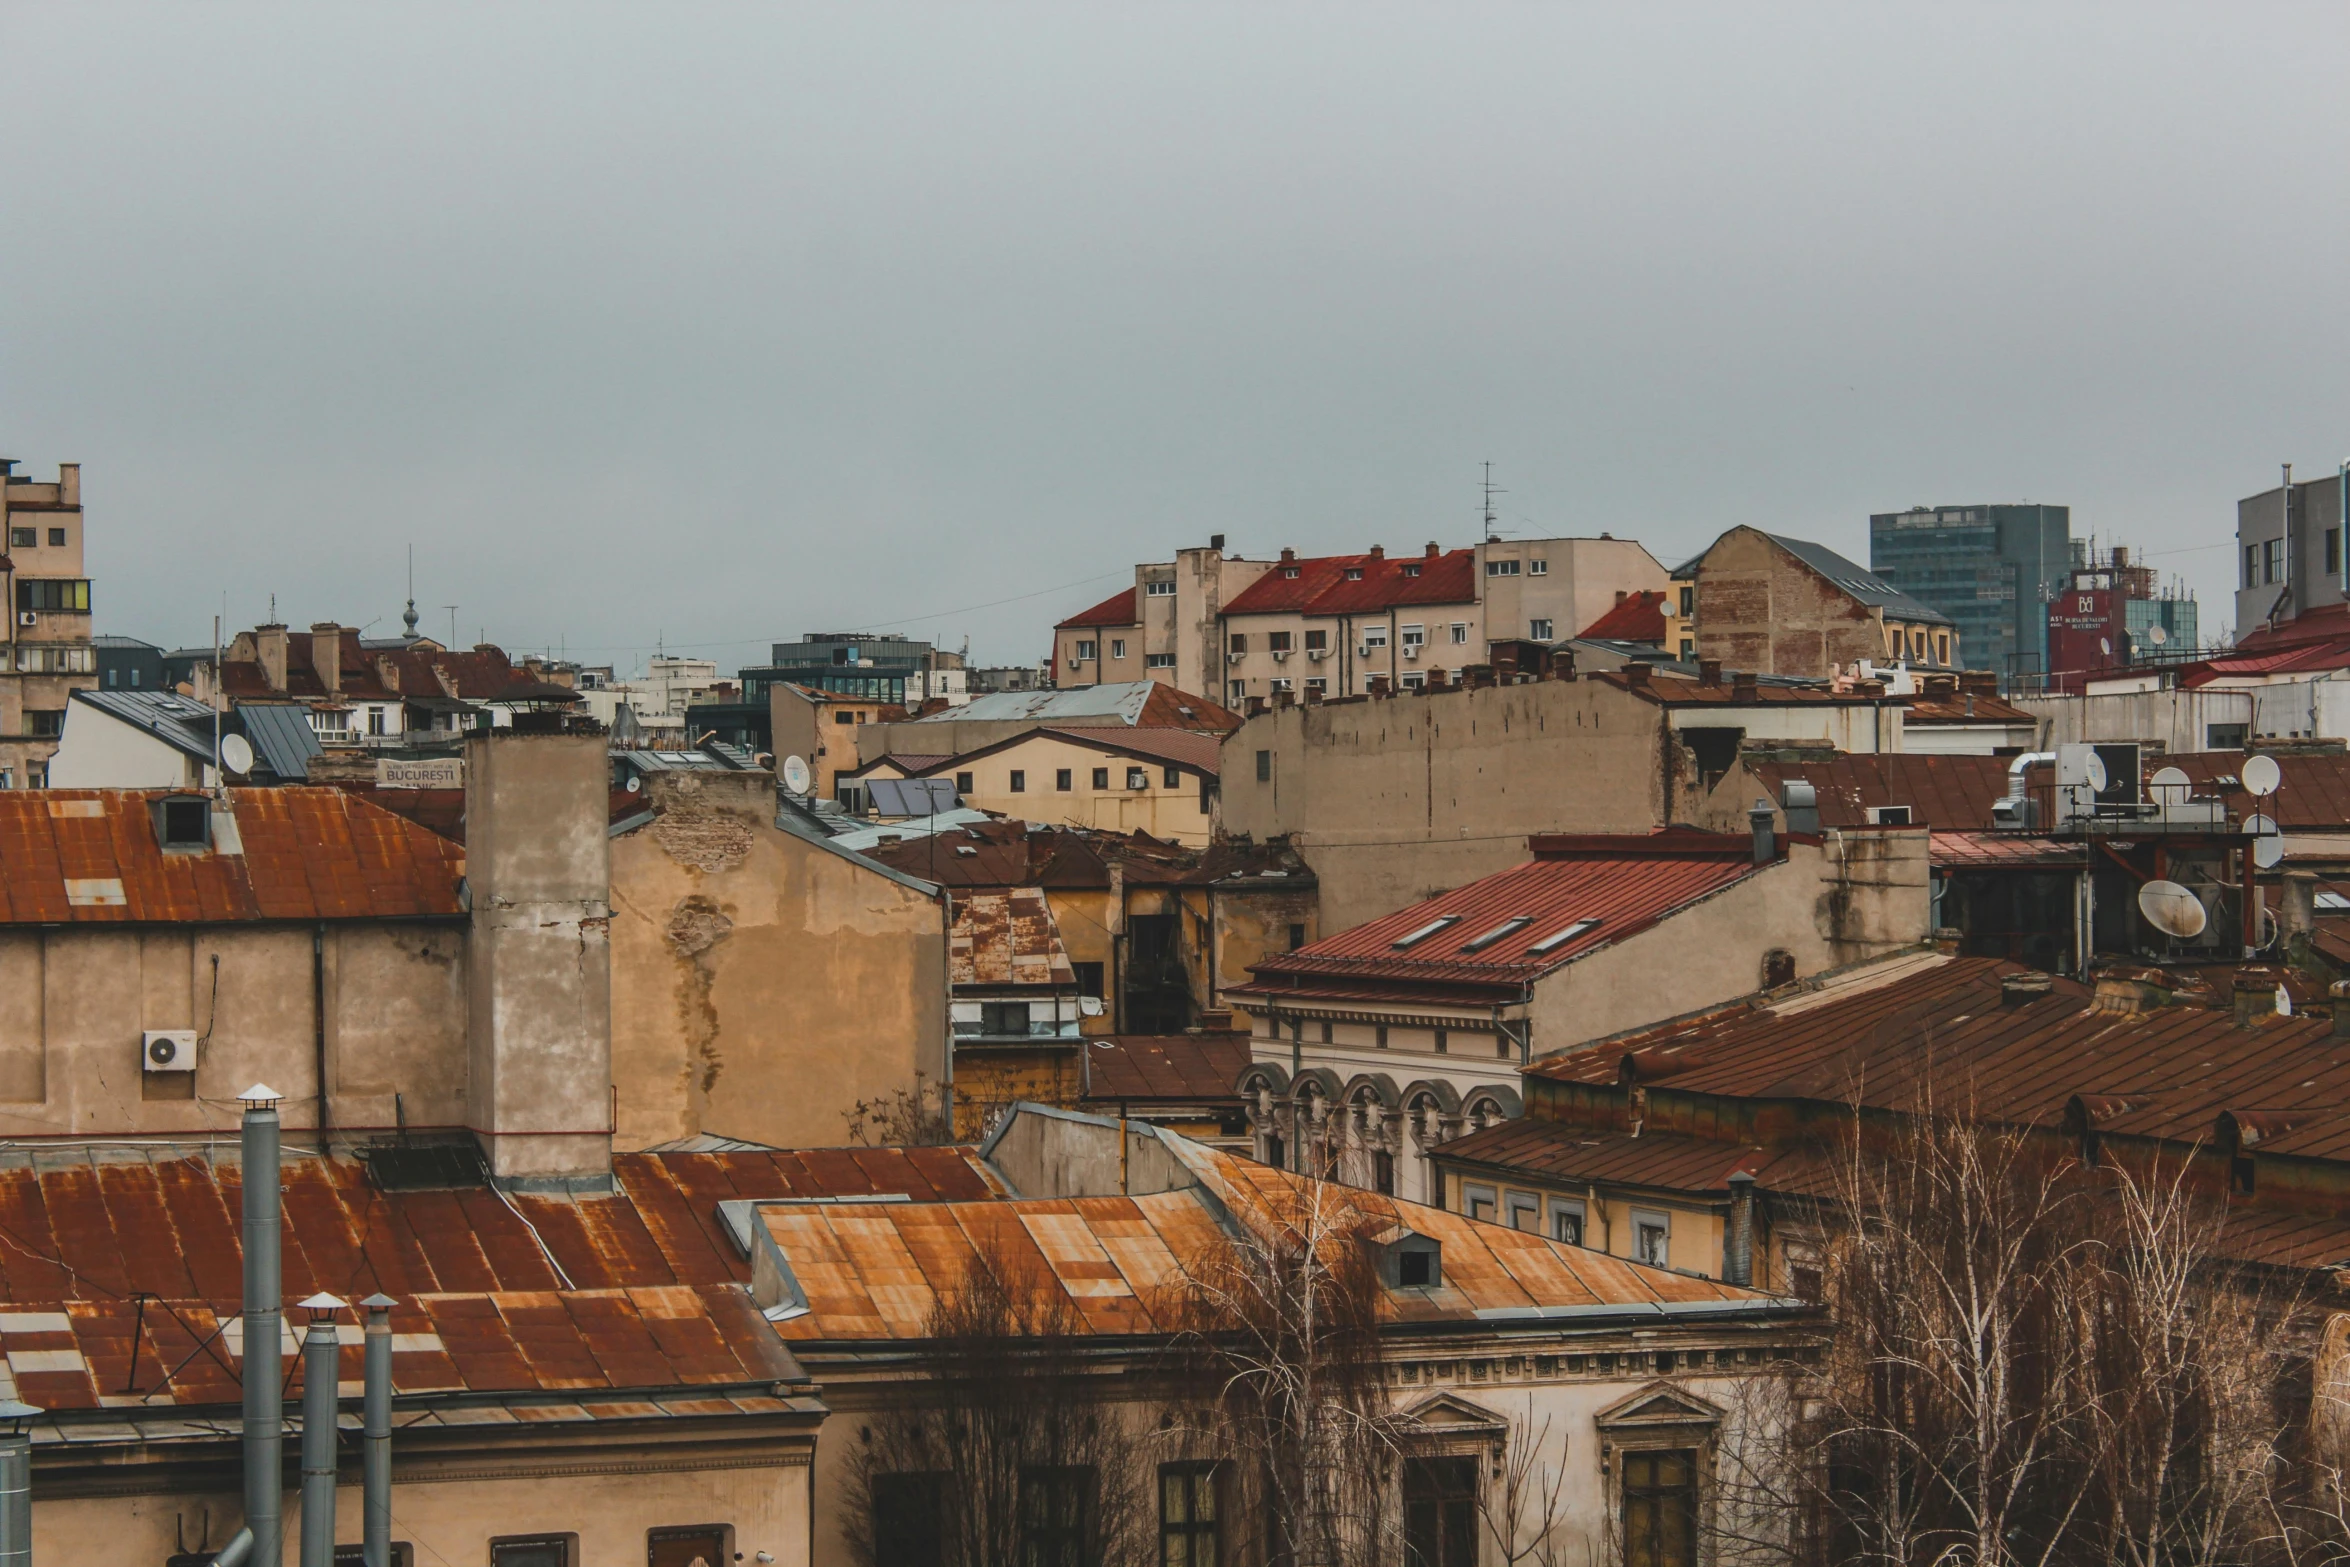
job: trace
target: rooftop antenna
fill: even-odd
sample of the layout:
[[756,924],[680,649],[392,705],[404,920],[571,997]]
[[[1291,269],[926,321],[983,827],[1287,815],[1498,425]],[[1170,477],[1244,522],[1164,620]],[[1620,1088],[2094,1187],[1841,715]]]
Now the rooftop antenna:
[[1493,499],[1498,495],[1509,493],[1504,489],[1497,488],[1491,481],[1491,463],[1488,459],[1483,465],[1484,472],[1483,489],[1483,529],[1486,542],[1499,542],[1496,528],[1497,516]]
[[414,597],[413,544],[408,545],[408,592],[405,611],[402,618],[405,630],[405,639],[412,643],[418,639],[419,618]]
[[457,645],[456,612],[461,606],[453,604],[444,606],[450,616],[450,627],[449,646],[453,651]]
[[274,591],[269,595],[268,606],[268,615],[269,623],[273,625],[277,623]]
[[214,754],[214,780],[216,799],[225,806],[227,798],[225,771],[222,761],[221,672],[221,643],[225,605],[225,592],[223,596],[224,613],[215,616],[213,658],[211,670]]

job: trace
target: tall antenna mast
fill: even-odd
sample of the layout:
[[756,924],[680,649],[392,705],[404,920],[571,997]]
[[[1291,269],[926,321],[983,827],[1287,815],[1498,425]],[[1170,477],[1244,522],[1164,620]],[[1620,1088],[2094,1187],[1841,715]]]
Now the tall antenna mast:
[[213,657],[211,671],[211,704],[213,708],[214,772],[215,798],[224,803],[227,797],[224,767],[222,761],[222,723],[221,706],[222,668],[221,645],[224,615],[215,615]]
[[450,629],[449,648],[454,651],[457,644],[456,615],[459,605],[442,606],[450,613]]
[[1492,463],[1488,460],[1483,465],[1484,474],[1483,489],[1483,530],[1486,542],[1497,542],[1496,528],[1497,516],[1494,504],[1495,496],[1508,493],[1505,489],[1496,488],[1491,479]]

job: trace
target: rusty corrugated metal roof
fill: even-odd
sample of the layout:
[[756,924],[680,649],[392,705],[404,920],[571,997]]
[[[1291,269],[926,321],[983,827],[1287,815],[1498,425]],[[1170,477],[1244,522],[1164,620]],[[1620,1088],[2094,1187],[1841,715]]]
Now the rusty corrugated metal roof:
[[1088,1103],[1134,1104],[1164,1101],[1190,1104],[1227,1102],[1237,1109],[1241,1100],[1235,1085],[1252,1060],[1249,1037],[1238,1033],[1204,1033],[1168,1036],[1122,1036],[1087,1040]]
[[950,982],[957,986],[1074,986],[1075,975],[1042,888],[1024,887],[1005,893],[975,893],[956,896],[950,938]]
[[0,923],[205,922],[462,917],[458,888],[465,866],[462,846],[345,791],[321,786],[233,790],[232,814],[241,854],[217,831],[210,848],[166,851],[159,838],[154,809],[166,791],[92,790],[0,791]]

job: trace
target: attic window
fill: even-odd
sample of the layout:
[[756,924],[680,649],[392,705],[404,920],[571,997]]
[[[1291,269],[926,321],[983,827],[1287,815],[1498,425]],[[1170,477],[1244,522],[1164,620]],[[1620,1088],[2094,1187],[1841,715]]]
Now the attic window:
[[1528,951],[1534,955],[1546,955],[1600,925],[1600,920],[1594,918],[1576,921],[1560,931],[1535,943]]
[[1296,579],[1301,575],[1298,567],[1290,566],[1281,569],[1281,576],[1286,579]]
[[1351,581],[1357,581],[1362,579],[1364,574],[1362,569],[1358,567],[1344,569],[1344,579]]
[[1515,916],[1506,920],[1500,925],[1474,938],[1464,945],[1463,952],[1474,952],[1481,951],[1506,937],[1524,929],[1532,923],[1531,917]]
[[1439,918],[1392,942],[1392,950],[1405,950],[1459,923],[1462,917],[1449,915]]
[[159,802],[157,817],[158,840],[165,850],[201,850],[210,846],[209,800],[203,797],[168,797]]
[[1407,564],[1402,569],[1402,574],[1406,577],[1415,578],[1421,576],[1421,567],[1417,564]]

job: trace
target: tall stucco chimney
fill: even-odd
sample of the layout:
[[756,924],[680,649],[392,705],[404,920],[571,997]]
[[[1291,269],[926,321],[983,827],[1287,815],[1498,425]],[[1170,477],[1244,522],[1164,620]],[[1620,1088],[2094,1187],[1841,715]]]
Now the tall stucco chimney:
[[283,693],[287,688],[287,629],[282,623],[270,623],[257,627],[254,634],[256,657],[269,691]]
[[311,663],[325,691],[330,694],[339,694],[341,686],[341,626],[336,623],[314,623],[311,627]]
[[467,740],[465,769],[467,846],[470,1115],[498,1185],[507,1189],[609,1190],[611,1138],[608,767],[604,734],[564,732],[477,732]]

